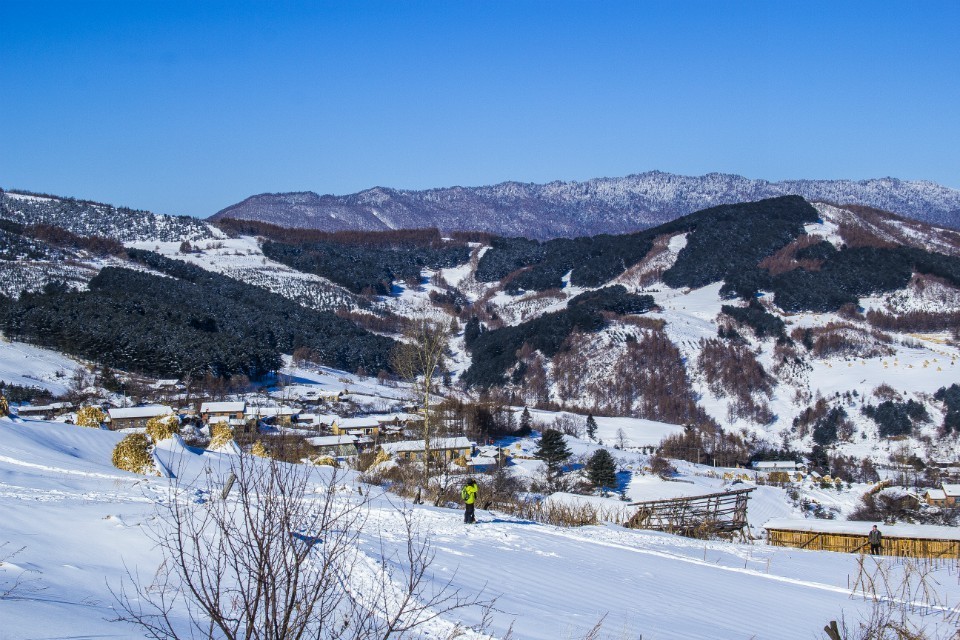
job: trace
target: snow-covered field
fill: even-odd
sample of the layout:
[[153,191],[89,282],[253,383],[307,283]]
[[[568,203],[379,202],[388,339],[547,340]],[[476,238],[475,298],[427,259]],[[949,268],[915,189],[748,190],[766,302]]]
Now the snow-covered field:
[[[606,525],[570,530],[518,520],[496,512],[479,512],[480,525],[465,527],[459,510],[401,504],[402,510],[411,510],[436,553],[430,571],[435,581],[451,580],[456,589],[498,598],[491,631],[501,637],[512,623],[515,638],[551,640],[582,637],[602,618],[604,637],[658,639],[811,639],[831,619],[865,616],[871,604],[851,595],[847,582],[856,576],[857,557],[850,555],[694,540]],[[113,469],[108,459],[119,434],[54,423],[1,419],[0,428],[0,541],[5,551],[23,549],[0,567],[0,579],[6,583],[21,573],[28,580],[16,595],[0,600],[0,638],[138,638],[137,629],[111,621],[115,616],[113,595],[127,569],[151,576],[162,560],[146,534],[154,525],[155,503],[166,495],[167,479],[142,477]],[[363,556],[376,563],[400,550],[405,537],[397,499],[375,493],[369,503],[370,514],[358,543]],[[184,449],[171,439],[156,454],[171,468],[192,470],[181,474],[181,483],[206,467],[221,469],[230,456]],[[960,593],[953,566],[938,570],[943,598],[957,603]],[[425,629],[435,638],[450,632],[456,620],[443,618]],[[479,622],[481,611],[467,610],[459,618],[468,625]],[[925,623],[941,619],[929,611]],[[352,490],[341,499],[359,500]]]
[[57,396],[67,391],[73,373],[80,365],[76,361],[57,352],[23,343],[0,339],[0,380],[10,384],[46,389]]

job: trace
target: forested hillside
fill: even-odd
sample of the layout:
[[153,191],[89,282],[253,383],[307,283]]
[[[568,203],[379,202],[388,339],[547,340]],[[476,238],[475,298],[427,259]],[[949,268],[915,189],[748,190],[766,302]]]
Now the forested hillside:
[[24,340],[90,359],[112,367],[160,377],[198,376],[208,373],[218,376],[241,374],[256,377],[279,368],[281,355],[306,347],[317,362],[349,371],[363,370],[372,373],[389,369],[389,352],[394,341],[370,333],[329,312],[314,312],[264,290],[149,252],[130,250],[130,258],[169,277],[121,268],[105,268],[89,284],[88,291],[76,291],[50,285],[41,293],[23,295],[19,300],[4,300],[0,325],[9,338]]

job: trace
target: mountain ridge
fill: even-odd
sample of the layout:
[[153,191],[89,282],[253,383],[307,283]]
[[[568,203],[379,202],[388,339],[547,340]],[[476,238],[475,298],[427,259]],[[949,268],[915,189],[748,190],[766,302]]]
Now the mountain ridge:
[[380,186],[342,196],[304,191],[253,195],[212,215],[209,221],[231,218],[330,231],[351,230],[368,231],[436,227],[442,231],[481,231],[539,239],[586,236],[642,230],[709,207],[787,195],[799,195],[810,201],[871,206],[942,227],[960,228],[960,191],[925,180],[908,181],[890,177],[865,180],[788,180],[775,182],[722,173],[688,176],[652,171],[618,178],[596,178],[585,181],[554,181],[540,184],[511,181],[480,187],[455,186],[422,190],[394,189]]

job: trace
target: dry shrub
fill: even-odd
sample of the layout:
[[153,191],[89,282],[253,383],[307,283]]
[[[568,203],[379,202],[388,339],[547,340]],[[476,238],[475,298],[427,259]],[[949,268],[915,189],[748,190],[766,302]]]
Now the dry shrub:
[[143,475],[159,475],[155,467],[153,459],[149,452],[150,443],[146,435],[141,433],[131,433],[118,443],[115,447],[112,454],[112,464],[119,469]]
[[772,255],[765,258],[758,264],[759,268],[768,270],[771,275],[778,275],[798,268],[802,268],[808,271],[818,271],[822,265],[824,261],[811,259],[797,260],[795,256],[798,251],[824,241],[820,235],[802,235]]
[[227,422],[215,422],[210,425],[211,439],[209,444],[209,448],[214,449],[218,449],[225,446],[234,439],[234,435],[233,430]]
[[7,400],[4,396],[0,396],[0,416],[5,416],[9,414],[9,404]]
[[597,509],[591,505],[585,504],[572,505],[550,502],[520,499],[499,504],[500,509],[514,516],[528,520],[563,527],[574,527],[595,525],[599,523],[600,519]]
[[838,232],[844,244],[851,248],[862,247],[890,248],[894,248],[898,245],[890,240],[881,237],[876,231],[860,226],[851,224],[841,223],[839,226]]
[[105,421],[107,417],[103,410],[98,407],[92,406],[84,406],[77,411],[76,418],[76,425],[91,428],[100,428],[101,424]]
[[339,466],[335,458],[328,455],[324,456],[315,456],[310,459],[310,463],[319,466],[324,466],[337,467]]
[[946,330],[955,330],[960,324],[960,312],[939,312],[917,311],[910,312],[899,315],[888,314],[880,311],[872,310],[867,312],[866,318],[870,325],[884,331],[907,332],[936,332]]
[[263,458],[271,458],[271,455],[261,441],[258,440],[252,445],[250,450],[251,454]]
[[701,350],[698,362],[699,369],[703,373],[712,392],[719,397],[732,396],[733,400],[729,411],[731,419],[744,418],[759,424],[769,424],[774,417],[767,403],[773,388],[772,380],[758,361],[752,351],[744,345],[715,339],[701,340]]
[[[713,420],[696,404],[697,397],[692,388],[681,352],[663,332],[650,332],[635,340],[628,340],[622,353],[613,366],[611,375],[591,388],[596,400],[596,413],[637,417],[679,424],[698,424],[715,425]],[[582,379],[588,377],[591,371],[587,361],[571,363],[571,378],[579,372]]]
[[869,330],[844,322],[831,322],[821,327],[798,328],[791,333],[791,337],[808,347],[816,358],[826,358],[836,355],[861,358],[868,358],[892,355],[894,351],[889,345],[892,339],[877,330]]
[[180,432],[180,426],[179,421],[175,415],[158,416],[150,419],[146,425],[146,433],[155,443],[167,439]]
[[667,322],[661,318],[654,318],[643,315],[621,315],[616,318],[621,324],[635,326],[650,331],[664,331]]

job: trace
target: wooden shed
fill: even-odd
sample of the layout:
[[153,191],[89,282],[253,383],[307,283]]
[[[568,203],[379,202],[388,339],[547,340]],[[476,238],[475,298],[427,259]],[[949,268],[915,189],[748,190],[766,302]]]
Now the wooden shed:
[[886,525],[882,523],[845,521],[819,520],[775,519],[767,522],[764,526],[767,532],[767,540],[770,545],[803,549],[853,553],[869,552],[867,536],[873,525],[877,525],[883,536],[881,555],[923,558],[960,558],[960,528],[943,526],[902,524]]

